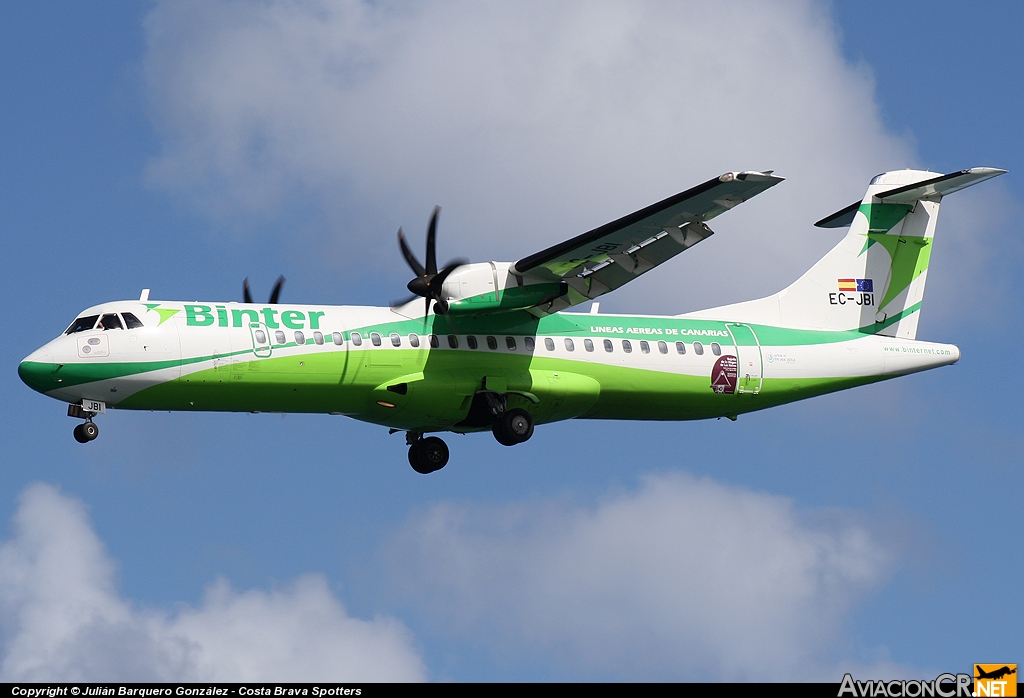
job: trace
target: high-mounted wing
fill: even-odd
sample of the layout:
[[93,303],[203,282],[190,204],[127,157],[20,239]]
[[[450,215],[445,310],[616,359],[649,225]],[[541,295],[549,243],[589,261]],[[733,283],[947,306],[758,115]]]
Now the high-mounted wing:
[[549,314],[598,297],[623,285],[713,234],[705,222],[775,185],[783,179],[768,172],[730,172],[588,232],[520,260],[509,270],[527,283],[565,282],[565,293],[529,310],[536,315]]

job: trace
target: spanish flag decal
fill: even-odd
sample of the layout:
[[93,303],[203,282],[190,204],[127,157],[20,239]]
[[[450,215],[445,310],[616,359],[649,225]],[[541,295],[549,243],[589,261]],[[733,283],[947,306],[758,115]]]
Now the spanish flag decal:
[[869,293],[873,292],[873,283],[872,279],[858,279],[849,278],[845,279],[838,279],[838,290],[845,292],[865,292]]

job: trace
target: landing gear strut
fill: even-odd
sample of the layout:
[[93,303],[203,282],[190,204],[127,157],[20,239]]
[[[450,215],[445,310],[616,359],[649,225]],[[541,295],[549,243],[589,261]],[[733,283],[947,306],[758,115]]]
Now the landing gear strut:
[[496,440],[502,445],[511,446],[527,441],[534,433],[534,425],[531,415],[525,409],[515,408],[504,412],[496,416],[492,424],[492,432]]
[[76,426],[73,431],[73,435],[76,441],[83,444],[91,441],[97,438],[99,431],[92,418],[97,412],[84,409],[81,404],[69,404],[67,416],[75,418],[83,418],[85,422]]
[[424,438],[421,434],[407,432],[407,441],[410,445],[408,456],[410,464],[415,471],[422,474],[427,474],[439,470],[445,466],[449,459],[449,450],[446,444],[441,438],[432,436]]
[[90,420],[76,426],[73,431],[74,439],[80,443],[86,443],[97,438],[99,431],[95,423]]

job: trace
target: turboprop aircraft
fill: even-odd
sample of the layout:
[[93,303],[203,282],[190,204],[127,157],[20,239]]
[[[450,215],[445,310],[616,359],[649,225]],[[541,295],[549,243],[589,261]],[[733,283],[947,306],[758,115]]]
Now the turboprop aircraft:
[[767,298],[673,316],[599,314],[597,302],[584,314],[565,310],[599,298],[712,236],[707,222],[783,180],[769,172],[730,172],[516,262],[450,263],[439,270],[436,260],[437,209],[429,223],[425,261],[421,265],[399,229],[399,247],[416,276],[408,285],[414,299],[393,307],[319,306],[279,303],[280,279],[268,304],[253,304],[246,281],[243,303],[154,301],[146,288],[138,300],[105,303],[84,310],[60,336],[31,354],[19,366],[19,376],[33,389],[69,404],[68,415],[82,420],[73,433],[84,444],[99,435],[93,418],[109,409],[324,413],[344,415],[405,432],[412,468],[423,474],[445,467],[450,455],[444,440],[430,433],[490,431],[506,447],[529,440],[536,425],[568,419],[685,420],[727,417],[954,363],[961,357],[956,345],[917,341],[916,335],[941,197],[1006,172],[995,168],[975,168],[947,174],[912,170],[886,172],[873,178],[863,198],[815,224],[823,228],[850,228],[837,245],[792,285]]

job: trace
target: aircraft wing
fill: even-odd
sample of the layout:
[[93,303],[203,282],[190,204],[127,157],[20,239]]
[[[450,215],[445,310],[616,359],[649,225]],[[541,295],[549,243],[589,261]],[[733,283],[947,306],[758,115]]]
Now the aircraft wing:
[[569,240],[517,261],[509,270],[528,284],[556,282],[562,284],[563,294],[530,309],[533,314],[546,315],[598,297],[625,284],[713,234],[705,222],[775,185],[783,179],[768,172],[730,172]]

